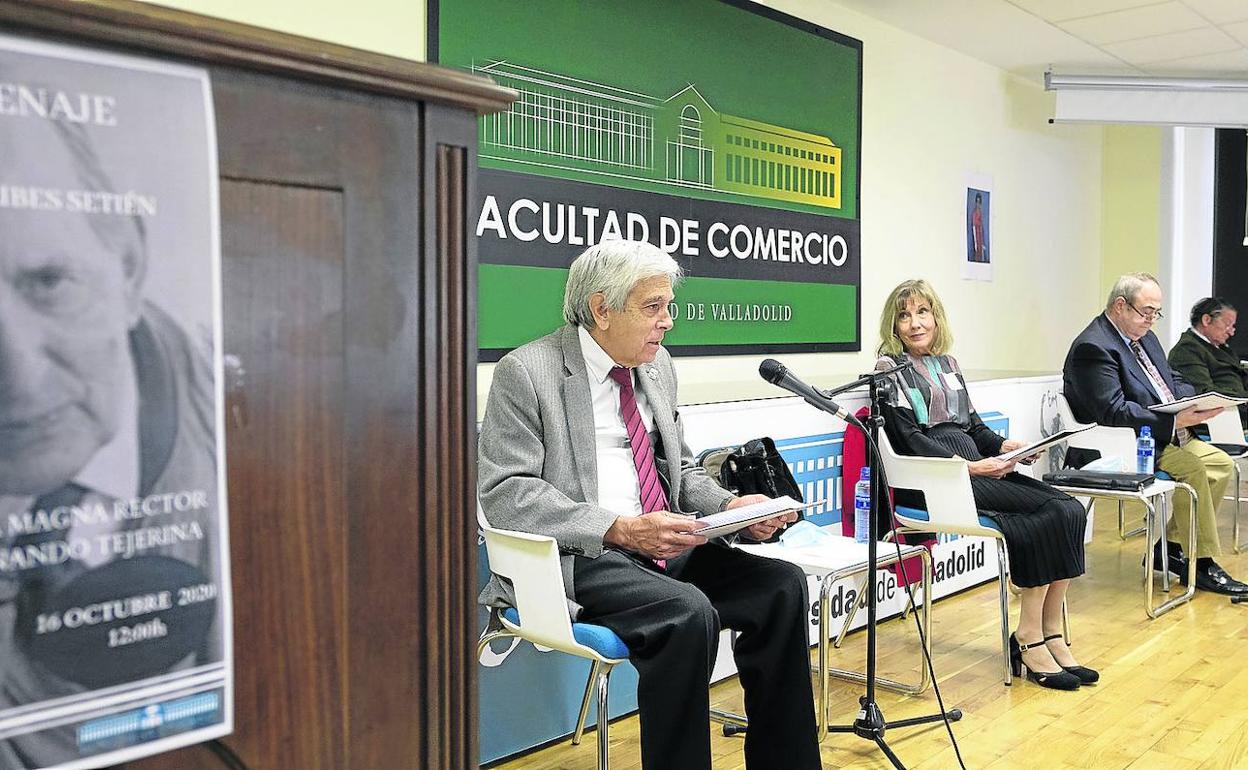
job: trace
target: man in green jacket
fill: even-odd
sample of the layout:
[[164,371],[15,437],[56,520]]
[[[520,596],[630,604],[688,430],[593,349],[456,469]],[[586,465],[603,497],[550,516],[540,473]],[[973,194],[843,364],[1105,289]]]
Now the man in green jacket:
[[[1248,397],[1248,372],[1228,344],[1229,338],[1234,335],[1238,311],[1222,298],[1209,297],[1201,300],[1193,306],[1190,317],[1191,328],[1183,332],[1168,356],[1169,365],[1200,393],[1215,391],[1232,397]],[[1241,422],[1248,426],[1248,404],[1239,406]]]

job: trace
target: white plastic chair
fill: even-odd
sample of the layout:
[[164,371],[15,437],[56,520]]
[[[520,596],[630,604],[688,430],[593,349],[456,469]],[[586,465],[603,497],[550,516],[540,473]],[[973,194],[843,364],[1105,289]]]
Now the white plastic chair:
[[1240,539],[1240,510],[1243,499],[1240,495],[1241,469],[1240,463],[1248,459],[1248,445],[1237,408],[1231,406],[1204,424],[1209,432],[1209,442],[1216,445],[1228,453],[1235,462],[1233,475],[1234,495],[1225,495],[1224,500],[1233,500],[1235,504],[1233,515],[1232,542],[1233,552],[1240,553],[1243,549]]
[[565,653],[589,659],[592,664],[572,741],[575,746],[580,743],[592,695],[597,694],[598,770],[608,770],[608,689],[611,670],[628,658],[628,649],[615,633],[602,626],[572,622],[569,617],[556,540],[549,537],[491,528],[478,513],[479,523],[485,540],[491,573],[510,580],[516,596],[516,607],[493,613],[502,628],[484,633],[478,644],[478,658],[490,643],[498,639],[516,637]]
[[[1123,539],[1142,532],[1146,534],[1144,562],[1145,608],[1149,618],[1155,618],[1190,600],[1195,590],[1195,558],[1188,560],[1188,586],[1185,592],[1158,605],[1153,606],[1153,543],[1160,541],[1163,557],[1168,561],[1165,529],[1172,497],[1175,490],[1183,490],[1190,497],[1192,514],[1189,518],[1188,554],[1194,553],[1196,540],[1196,494],[1191,486],[1172,479],[1168,474],[1158,471],[1156,480],[1139,491],[1113,490],[1057,484],[1052,486],[1073,496],[1089,498],[1085,506],[1089,511],[1096,498],[1117,501],[1119,536]],[[1091,428],[1068,438],[1068,447],[1098,451],[1102,457],[1119,457],[1129,468],[1133,467],[1136,454],[1136,435],[1132,428],[1095,425]],[[1140,502],[1146,509],[1143,527],[1125,532],[1123,504],[1131,499]],[[1088,425],[1076,421],[1064,394],[1059,393],[1057,400],[1062,429],[1072,429]],[[1164,565],[1161,569],[1163,591],[1170,591],[1170,572]]]
[[[516,637],[550,649],[589,659],[592,664],[572,740],[573,745],[580,744],[592,698],[597,697],[598,770],[609,770],[608,703],[609,677],[614,667],[628,659],[629,651],[624,642],[608,627],[586,623],[573,623],[569,617],[557,543],[554,538],[490,527],[478,507],[478,524],[484,538],[491,572],[510,581],[516,597],[516,607],[491,612],[500,628],[484,633],[478,643],[478,659],[489,644],[499,639]],[[745,716],[711,708],[709,720],[722,724],[726,735],[743,732],[749,727]]]
[[967,462],[960,458],[943,458],[899,455],[893,449],[884,432],[880,430],[878,440],[888,483],[892,487],[922,491],[925,497],[927,510],[895,505],[894,513],[901,526],[899,532],[937,532],[993,538],[996,542],[999,574],[999,605],[1004,685],[1012,684],[1012,673],[1010,668],[1008,586],[1009,573],[1003,533],[992,520],[979,514],[974,501]]

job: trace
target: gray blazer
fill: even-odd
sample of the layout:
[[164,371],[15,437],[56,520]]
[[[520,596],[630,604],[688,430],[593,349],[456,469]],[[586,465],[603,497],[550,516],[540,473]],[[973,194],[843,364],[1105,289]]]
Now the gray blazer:
[[[554,537],[562,553],[561,565],[572,618],[582,610],[575,600],[571,555],[595,558],[603,552],[603,537],[618,515],[598,506],[595,427],[588,381],[576,326],[568,325],[504,355],[495,370],[479,441],[478,494],[486,520],[494,527]],[[661,348],[655,362],[638,367],[637,383],[648,399],[661,443],[655,454],[658,471],[668,482],[672,507],[700,515],[722,510],[733,496],[697,467],[685,442],[676,403],[677,381],[669,353]],[[494,575],[478,599],[488,606],[512,605],[515,599],[510,586]],[[668,462],[669,458],[679,458],[679,465]]]

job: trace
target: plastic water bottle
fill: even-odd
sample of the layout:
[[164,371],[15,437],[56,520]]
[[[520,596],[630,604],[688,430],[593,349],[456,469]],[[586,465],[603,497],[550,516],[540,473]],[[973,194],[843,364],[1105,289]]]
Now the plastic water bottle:
[[1151,435],[1151,426],[1142,426],[1137,443],[1137,473],[1152,475],[1154,471],[1155,442]]
[[854,486],[854,538],[856,542],[865,543],[869,540],[870,526],[871,504],[870,466],[861,467],[860,479]]

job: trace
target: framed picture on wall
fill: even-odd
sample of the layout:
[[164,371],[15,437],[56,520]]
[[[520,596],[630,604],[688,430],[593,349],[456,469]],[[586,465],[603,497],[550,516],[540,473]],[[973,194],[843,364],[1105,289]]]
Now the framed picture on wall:
[[968,180],[965,190],[965,248],[961,271],[963,279],[972,280],[991,281],[993,257],[992,247],[991,208],[991,180],[983,178],[973,178]]

